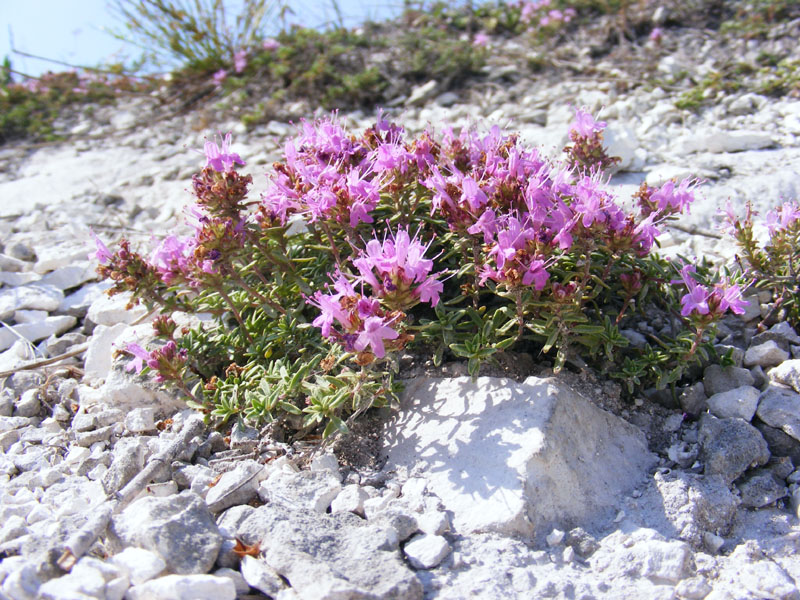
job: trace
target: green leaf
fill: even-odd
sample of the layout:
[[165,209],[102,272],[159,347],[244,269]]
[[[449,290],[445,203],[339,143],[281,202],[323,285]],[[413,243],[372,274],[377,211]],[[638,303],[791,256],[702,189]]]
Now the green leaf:
[[327,438],[336,431],[338,431],[343,434],[348,433],[348,429],[344,422],[338,417],[332,416],[326,426],[323,432],[323,438]]

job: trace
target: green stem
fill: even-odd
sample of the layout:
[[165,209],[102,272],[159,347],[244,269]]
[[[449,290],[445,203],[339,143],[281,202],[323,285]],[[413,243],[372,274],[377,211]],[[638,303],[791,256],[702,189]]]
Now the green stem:
[[240,326],[244,335],[250,344],[255,342],[249,333],[241,316],[229,296],[226,294],[221,285],[219,285],[216,289],[231,310]]

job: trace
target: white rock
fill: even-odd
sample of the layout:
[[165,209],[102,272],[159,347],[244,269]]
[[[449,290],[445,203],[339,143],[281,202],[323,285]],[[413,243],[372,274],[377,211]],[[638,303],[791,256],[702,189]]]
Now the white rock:
[[130,588],[126,595],[126,600],[236,600],[236,586],[231,578],[208,575],[167,575]]
[[714,394],[708,400],[708,404],[709,412],[720,418],[740,418],[746,421],[751,421],[757,408],[760,394],[759,390],[751,386],[743,386],[729,391]]
[[557,529],[553,529],[550,534],[546,535],[546,541],[549,546],[555,546],[560,544],[563,540],[565,536],[565,532]]
[[22,286],[39,281],[42,278],[38,274],[30,272],[18,272],[0,271],[0,283],[10,287]]
[[75,464],[81,462],[85,460],[90,456],[91,452],[89,449],[81,446],[73,445],[65,456],[63,461],[67,464]]
[[730,152],[736,152],[766,148],[773,145],[774,141],[771,134],[759,131],[733,131],[708,129],[699,131],[691,136],[685,136],[677,142],[679,150],[686,153],[699,152],[721,153]]
[[[523,384],[507,379],[480,377],[474,382],[466,377],[451,379],[417,379],[408,384],[401,401],[404,412],[401,426],[389,426],[386,437],[391,440],[386,468],[425,471],[429,492],[440,498],[445,509],[452,512],[455,532],[495,532],[504,534],[545,535],[555,524],[569,520],[578,524],[613,515],[619,498],[636,487],[655,458],[649,453],[642,432],[553,381],[529,377]],[[368,518],[368,506],[374,499],[364,502]]]
[[416,518],[419,529],[424,533],[432,535],[440,535],[450,530],[450,524],[449,519],[446,513],[441,511],[428,511],[417,517]]
[[311,467],[311,471],[327,471],[335,475],[341,480],[341,474],[340,474],[338,461],[333,453],[326,453],[316,457],[312,460]]
[[618,531],[604,539],[600,549],[590,558],[590,563],[594,570],[607,578],[642,576],[658,584],[675,584],[691,574],[691,561],[692,553],[688,544],[680,541],[665,541],[656,531],[640,528],[631,539]]
[[155,408],[151,407],[135,408],[128,412],[125,418],[125,426],[129,432],[136,433],[146,432],[155,430]]
[[351,484],[344,487],[334,499],[331,504],[331,513],[346,512],[351,512],[364,517],[364,503],[368,498],[367,493],[357,484]]
[[796,392],[800,393],[800,359],[793,359],[785,361],[780,365],[770,370],[768,374],[771,380],[793,388]]
[[242,576],[247,583],[254,588],[268,595],[273,597],[286,587],[279,575],[261,559],[246,554],[242,559],[240,568]]
[[44,274],[57,269],[68,266],[76,262],[85,262],[87,257],[87,252],[85,248],[62,244],[57,246],[37,247],[36,249],[37,261],[33,267],[33,271],[40,274]]
[[761,344],[754,346],[750,346],[745,354],[744,363],[746,367],[759,366],[765,368],[778,365],[789,359],[789,354],[778,346],[775,341],[770,340]]
[[418,86],[414,88],[405,103],[407,106],[411,106],[425,102],[434,95],[438,87],[438,82],[435,80],[431,80],[426,83]]
[[0,292],[0,320],[6,320],[12,317],[16,311],[25,309],[40,310],[49,312],[56,310],[64,297],[62,291],[55,287],[36,284],[32,284],[13,288]]
[[0,432],[4,432],[22,428],[25,427],[31,423],[31,419],[25,417],[17,416],[8,417],[2,416],[0,419]]
[[[36,416],[39,412],[41,405],[39,398],[39,390],[35,388],[24,391],[16,405],[15,416],[28,418]],[[61,427],[56,424],[56,428],[60,431]],[[42,429],[41,424],[39,429]]]
[[608,155],[618,157],[622,160],[617,164],[617,168],[621,170],[638,170],[643,166],[643,162],[637,159],[636,152],[640,145],[635,132],[632,128],[614,124],[604,131],[604,140]]
[[370,519],[384,511],[398,495],[397,490],[387,489],[383,495],[378,495],[371,497],[364,501],[364,513],[368,519]]
[[178,493],[178,485],[173,481],[166,481],[168,482],[151,483],[144,487],[139,494],[135,496],[132,502],[145,497],[152,497],[163,498],[174,495]]
[[74,327],[77,322],[77,318],[70,316],[64,315],[60,316],[47,317],[43,320],[35,322],[16,325],[10,328],[4,328],[0,329],[0,350],[4,350],[12,346],[20,337],[32,342],[38,341],[53,335],[57,335],[66,331]]
[[82,317],[86,315],[89,308],[94,301],[103,296],[103,294],[110,286],[109,282],[104,282],[93,283],[85,285],[63,299],[56,310],[60,313],[67,314],[78,317]]
[[131,323],[142,316],[146,313],[146,308],[141,305],[134,306],[129,311],[126,307],[130,299],[130,293],[121,293],[110,297],[106,295],[102,295],[93,301],[87,312],[87,316],[90,320],[98,325],[112,326],[121,323]]
[[285,470],[273,470],[267,479],[261,482],[257,493],[262,499],[286,504],[291,506],[313,510],[319,513],[325,513],[341,490],[341,484],[338,476],[326,471],[305,471],[297,473]]
[[74,264],[60,268],[45,275],[41,280],[41,284],[51,285],[61,290],[74,288],[97,277],[94,267],[87,262],[80,264]]
[[49,313],[43,310],[16,310],[13,317],[16,324],[31,323],[41,321],[47,318]]
[[0,354],[0,370],[5,371],[11,371],[36,358],[36,351],[29,343],[23,340],[16,340],[9,349]]
[[129,586],[128,577],[118,568],[91,557],[82,557],[68,574],[51,580],[42,585],[39,590],[40,598],[44,600],[69,600],[93,598],[105,600],[121,600]]
[[137,585],[143,583],[156,577],[164,571],[166,564],[164,560],[157,554],[148,550],[140,548],[130,547],[108,559],[110,563],[118,567],[125,572],[128,576],[132,585]]
[[649,187],[659,187],[670,180],[681,181],[688,177],[693,177],[697,176],[697,170],[690,167],[683,167],[671,165],[661,165],[648,172],[645,181]]
[[679,73],[685,70],[684,64],[675,57],[670,55],[662,58],[659,62],[657,68],[660,72],[671,77],[677,77]]
[[0,271],[7,272],[20,272],[25,270],[28,264],[23,261],[6,254],[0,253]]
[[404,552],[412,566],[418,569],[430,569],[438,566],[451,551],[451,547],[444,537],[436,535],[422,534],[418,534],[409,541],[404,548]]
[[214,576],[227,578],[233,581],[237,595],[238,596],[246,594],[249,592],[251,587],[240,572],[229,568],[220,568],[213,573]]
[[107,378],[111,369],[113,358],[114,343],[127,328],[127,324],[122,323],[111,326],[97,325],[91,338],[85,355],[84,368],[84,381],[94,381]]

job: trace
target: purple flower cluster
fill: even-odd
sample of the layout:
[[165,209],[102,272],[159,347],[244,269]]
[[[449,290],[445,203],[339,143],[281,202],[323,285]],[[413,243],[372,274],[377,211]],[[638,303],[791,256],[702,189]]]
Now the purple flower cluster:
[[384,357],[386,353],[385,340],[397,340],[400,335],[396,328],[400,325],[399,319],[403,317],[402,313],[388,313],[382,309],[378,301],[358,293],[348,279],[341,273],[337,273],[334,282],[334,293],[323,293],[319,291],[311,298],[307,298],[307,302],[319,308],[321,313],[313,322],[314,326],[319,327],[324,337],[339,342],[348,351],[370,351],[378,358]]
[[[543,289],[548,279],[547,267],[565,252],[605,246],[617,251],[631,250],[641,255],[649,252],[659,231],[658,226],[666,217],[685,208],[691,199],[688,193],[675,200],[671,181],[655,192],[665,197],[660,201],[665,208],[638,215],[625,213],[605,186],[599,172],[582,172],[554,164],[541,156],[538,151],[520,148],[514,137],[503,137],[495,127],[484,137],[465,129],[457,139],[449,131],[439,152],[439,164],[429,169],[430,175],[421,182],[432,192],[432,212],[445,218],[452,231],[479,237],[482,251],[478,257],[481,284],[490,279],[511,287],[533,285],[536,290]],[[582,117],[579,110],[580,125],[593,131],[601,125]]]
[[[312,323],[320,328],[324,337],[338,341],[349,351],[356,350],[360,352],[369,349],[379,359],[386,355],[384,340],[399,340],[403,344],[407,338],[401,336],[404,312],[420,302],[436,305],[444,285],[432,273],[433,261],[423,255],[427,249],[416,237],[412,239],[406,230],[400,230],[394,237],[381,241],[374,239],[367,242],[365,251],[351,262],[359,274],[351,280],[339,270],[333,278],[334,293],[318,292],[306,301],[320,309],[321,315]],[[369,286],[371,293],[364,295],[364,286]],[[355,285],[360,286],[361,292],[356,292]]]
[[556,9],[550,9],[551,4],[551,0],[520,0],[518,5],[521,9],[521,13],[520,17],[523,23],[529,24],[536,23],[541,27],[545,27],[561,23],[569,23],[576,15],[576,11],[571,7],[564,10]]
[[706,286],[700,284],[693,276],[696,271],[694,265],[687,264],[680,270],[681,280],[676,280],[671,283],[683,283],[688,291],[681,299],[681,315],[686,316],[704,316],[719,317],[729,309],[736,314],[744,314],[745,310],[749,303],[742,298],[742,292],[738,284],[731,284],[727,278],[716,284],[710,289]]
[[172,379],[179,378],[178,374],[188,357],[187,349],[178,349],[176,341],[170,340],[163,346],[149,352],[136,343],[127,343],[125,350],[135,357],[128,364],[125,369],[130,372],[135,370],[137,374],[141,373],[145,365],[156,372],[155,380],[160,383]]
[[430,275],[433,265],[433,260],[425,258],[424,254],[427,249],[416,238],[411,239],[406,230],[400,230],[393,239],[385,239],[382,244],[376,238],[369,241],[362,256],[351,261],[360,274],[359,281],[368,284],[372,290],[372,296],[379,299],[392,310],[407,310],[419,302],[426,302],[436,307],[444,285],[434,275]]
[[788,229],[794,223],[800,220],[800,203],[794,203],[786,202],[775,210],[767,211],[765,224],[771,236],[775,235],[778,231]]

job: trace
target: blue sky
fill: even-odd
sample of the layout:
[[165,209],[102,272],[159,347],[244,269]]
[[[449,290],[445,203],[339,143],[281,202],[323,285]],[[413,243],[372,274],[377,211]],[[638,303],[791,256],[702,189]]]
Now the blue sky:
[[[95,66],[99,64],[137,55],[137,51],[106,33],[106,29],[121,28],[108,9],[106,0],[0,0],[0,57],[9,56],[15,70],[35,76],[49,70],[65,70],[65,67],[12,53],[12,38],[14,48],[32,54],[62,61],[76,65]],[[338,4],[350,27],[366,17],[378,18],[397,10],[403,0],[372,0],[365,2],[350,0],[339,0]],[[288,20],[308,25],[317,26],[333,19],[332,0],[294,0],[289,3],[296,14]]]

